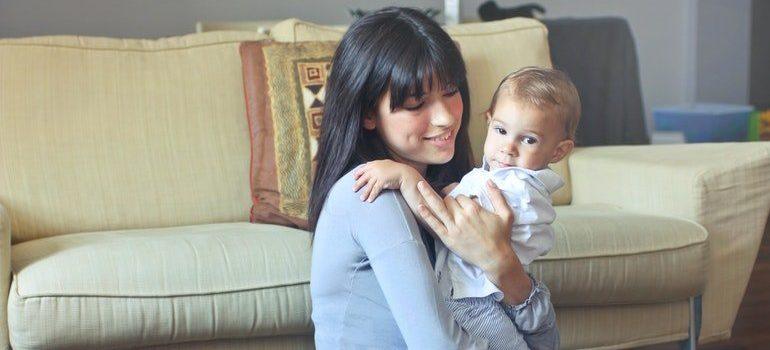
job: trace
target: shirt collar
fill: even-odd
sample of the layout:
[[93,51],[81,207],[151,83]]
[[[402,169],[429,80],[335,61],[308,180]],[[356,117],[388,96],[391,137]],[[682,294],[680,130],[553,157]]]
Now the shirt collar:
[[[563,186],[565,183],[561,176],[554,171],[549,167],[538,170],[533,170],[517,167],[511,167],[511,169],[516,169],[518,174],[524,173],[538,180],[546,191],[551,194]],[[482,169],[486,171],[491,171],[485,156],[483,157],[482,164]]]

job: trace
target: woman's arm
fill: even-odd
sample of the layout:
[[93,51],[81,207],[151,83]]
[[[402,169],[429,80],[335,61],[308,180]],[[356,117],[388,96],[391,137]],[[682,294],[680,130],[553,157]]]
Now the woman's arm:
[[372,203],[365,203],[357,200],[349,205],[357,207],[351,214],[354,237],[366,254],[386,301],[408,347],[416,349],[483,349],[487,347],[485,341],[472,338],[454,321],[439,292],[435,276],[414,217],[402,197],[396,191],[385,191]]

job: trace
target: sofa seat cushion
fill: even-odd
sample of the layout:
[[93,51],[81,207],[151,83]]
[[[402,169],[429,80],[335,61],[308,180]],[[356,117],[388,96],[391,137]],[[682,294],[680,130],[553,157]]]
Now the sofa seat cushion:
[[12,246],[13,281],[9,301],[9,324],[11,343],[15,349],[45,348],[47,344],[56,344],[56,348],[96,348],[120,345],[134,346],[206,340],[311,333],[309,283],[311,245],[308,232],[274,225],[242,223],[229,223],[195,226],[73,234],[30,241]]
[[528,269],[538,278],[542,278],[551,290],[554,304],[561,307],[595,305],[611,305],[655,303],[685,300],[703,292],[708,259],[707,231],[697,223],[677,218],[638,214],[607,205],[573,205],[556,207],[557,219],[553,224],[556,235],[555,244],[550,253],[534,262]]

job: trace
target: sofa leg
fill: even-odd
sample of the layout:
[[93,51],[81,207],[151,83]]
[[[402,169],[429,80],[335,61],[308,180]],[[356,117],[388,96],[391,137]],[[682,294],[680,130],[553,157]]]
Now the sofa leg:
[[700,296],[692,297],[689,300],[689,338],[680,342],[680,350],[696,350],[697,342],[700,333],[702,310],[702,297]]

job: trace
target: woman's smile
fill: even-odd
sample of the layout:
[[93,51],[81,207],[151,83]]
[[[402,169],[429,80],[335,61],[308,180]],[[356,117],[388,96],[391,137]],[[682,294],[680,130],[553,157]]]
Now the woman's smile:
[[442,148],[449,147],[454,145],[454,137],[455,132],[452,130],[447,130],[437,135],[423,138],[431,144],[437,147]]

